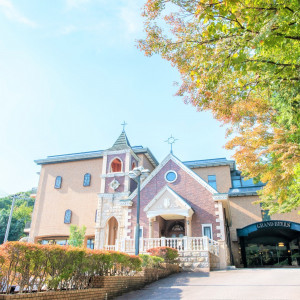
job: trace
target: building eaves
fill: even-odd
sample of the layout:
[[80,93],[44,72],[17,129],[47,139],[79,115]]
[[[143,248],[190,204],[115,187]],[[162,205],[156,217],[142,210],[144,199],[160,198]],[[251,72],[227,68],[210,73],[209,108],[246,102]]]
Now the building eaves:
[[229,189],[228,197],[246,196],[257,195],[257,191],[261,190],[264,186],[265,185],[259,185],[257,186],[233,188]]
[[[99,151],[94,151],[77,153],[65,154],[61,155],[49,156],[47,158],[35,160],[34,162],[39,165],[58,163],[62,163],[67,162],[84,160],[91,159],[102,158],[103,156],[103,150],[97,150]],[[156,159],[152,153],[148,148],[144,148],[140,146],[136,147],[132,147],[132,149],[136,155],[137,154],[144,153],[146,156],[154,166],[158,166],[158,163]]]
[[223,166],[227,165],[230,166],[230,169],[233,170],[235,169],[235,161],[233,160],[228,160],[225,158],[218,158],[214,159],[209,159],[201,160],[187,161],[183,162],[186,166],[192,169],[194,168],[213,167],[219,166]]
[[146,156],[149,160],[155,167],[159,165],[159,163],[155,157],[152,153],[148,147],[144,148],[142,147],[141,149],[141,146],[136,146],[138,147],[132,147],[132,149],[135,153],[136,154],[141,154],[145,153]]

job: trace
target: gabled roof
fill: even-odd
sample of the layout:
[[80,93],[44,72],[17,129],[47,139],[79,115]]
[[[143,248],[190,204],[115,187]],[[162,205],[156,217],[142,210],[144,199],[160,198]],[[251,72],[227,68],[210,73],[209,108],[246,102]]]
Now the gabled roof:
[[131,149],[131,147],[128,139],[126,134],[124,130],[122,132],[111,148],[107,149],[109,151],[116,151],[120,150]]
[[185,199],[178,194],[172,189],[167,185],[165,185],[157,194],[147,205],[144,209],[144,211],[145,211],[149,210],[158,199],[167,191],[171,193],[175,198],[179,200],[182,205],[188,209],[192,209],[192,207],[187,203]]
[[[217,191],[206,182],[197,174],[190,169],[183,163],[171,153],[152,171],[152,172],[143,182],[141,185],[141,190],[150,182],[153,177],[157,175],[160,170],[171,160],[175,163],[188,174],[204,187],[212,194],[218,194],[218,191]],[[137,194],[137,190],[136,190],[130,195],[129,199],[133,199],[136,195]]]

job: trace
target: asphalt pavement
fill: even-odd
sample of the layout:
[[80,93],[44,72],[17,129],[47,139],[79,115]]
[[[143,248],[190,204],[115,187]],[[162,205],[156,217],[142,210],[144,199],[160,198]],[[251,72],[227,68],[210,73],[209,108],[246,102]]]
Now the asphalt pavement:
[[141,300],[156,299],[161,300],[165,299],[172,300],[182,299],[187,300],[201,299],[218,300],[216,299],[229,300],[235,299],[242,300],[256,299],[265,300],[273,299],[282,300],[300,300],[300,268],[286,268],[272,269],[241,269],[222,271],[216,271],[208,273],[196,273],[184,272],[172,275],[148,285],[142,289],[124,294],[115,300]]

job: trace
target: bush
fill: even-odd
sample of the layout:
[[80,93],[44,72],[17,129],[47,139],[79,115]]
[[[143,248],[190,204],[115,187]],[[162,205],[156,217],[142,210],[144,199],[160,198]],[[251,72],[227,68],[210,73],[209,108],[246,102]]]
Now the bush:
[[142,260],[142,267],[147,268],[159,268],[161,263],[165,262],[163,261],[165,260],[161,257],[155,256],[151,256],[147,254],[140,254],[139,256]]
[[167,247],[155,247],[157,248],[152,248],[147,250],[147,252],[149,252],[151,256],[157,256],[162,258],[168,263],[176,263],[179,255],[178,254],[178,250],[173,248]]
[[21,294],[23,291],[30,292],[34,289],[39,291],[46,286],[48,290],[77,289],[87,288],[93,276],[100,275],[128,275],[129,273],[141,270],[142,260],[137,256],[132,256],[124,253],[112,251],[111,252],[78,248],[70,246],[47,245],[31,244],[19,242],[9,242],[0,246],[0,291],[8,293],[12,285],[19,285]]

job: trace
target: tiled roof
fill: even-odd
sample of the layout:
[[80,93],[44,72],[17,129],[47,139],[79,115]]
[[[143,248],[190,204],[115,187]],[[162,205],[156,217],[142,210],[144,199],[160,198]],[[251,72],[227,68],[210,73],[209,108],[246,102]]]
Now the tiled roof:
[[186,166],[192,169],[195,168],[207,167],[214,166],[220,166],[229,165],[232,171],[233,170],[235,169],[235,161],[233,160],[228,160],[225,158],[216,158],[214,159],[197,160],[191,161],[187,161],[183,162]]
[[112,147],[107,150],[112,151],[116,151],[120,150],[131,149],[131,147],[128,139],[126,134],[124,130],[122,132]]

